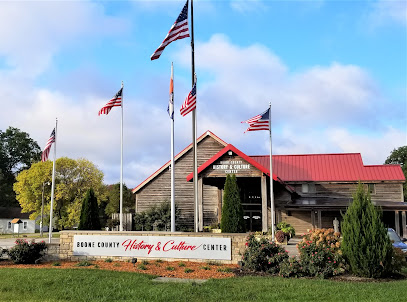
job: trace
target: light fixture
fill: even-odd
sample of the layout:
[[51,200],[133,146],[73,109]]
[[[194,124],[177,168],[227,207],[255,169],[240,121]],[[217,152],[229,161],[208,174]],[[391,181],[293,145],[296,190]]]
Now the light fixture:
[[228,151],[228,155],[231,156],[233,155],[233,152],[232,151]]

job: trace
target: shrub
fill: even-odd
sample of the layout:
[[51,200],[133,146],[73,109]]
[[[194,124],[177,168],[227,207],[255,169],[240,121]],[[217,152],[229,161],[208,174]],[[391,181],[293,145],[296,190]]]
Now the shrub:
[[106,258],[104,261],[108,263],[114,262],[113,261],[113,259],[111,258]]
[[11,260],[16,264],[33,264],[43,256],[45,251],[47,247],[44,241],[37,243],[33,240],[29,243],[28,241],[21,239],[17,239],[15,242],[16,245],[8,250],[8,254]]
[[8,250],[6,249],[0,248],[0,257],[1,259],[3,255],[7,255],[8,254]]
[[144,265],[148,265],[149,263],[149,261],[144,259],[143,261],[142,259],[142,264]]
[[245,232],[245,223],[243,217],[243,208],[241,202],[239,190],[237,183],[236,177],[234,174],[230,175],[228,174],[226,178],[224,189],[223,200],[222,214],[220,227],[223,233],[241,233]]
[[316,229],[304,235],[304,236],[302,241],[296,245],[299,251],[300,257],[299,256],[300,265],[303,269],[304,274],[310,276],[318,276],[324,278],[331,276],[340,274],[344,272],[344,262],[340,250],[340,240],[339,242],[340,234],[338,233],[334,233],[334,229]]
[[97,199],[92,188],[87,191],[87,192],[83,200],[80,218],[80,222],[78,228],[80,230],[99,230],[101,229]]
[[175,268],[171,266],[167,266],[166,269],[166,270],[170,271],[174,271],[175,269]]
[[282,247],[275,243],[270,241],[264,237],[257,238],[252,234],[248,236],[246,244],[247,247],[243,255],[242,262],[242,267],[255,271],[261,271],[270,273],[274,274],[279,272],[280,268],[280,263],[285,259],[289,257],[287,252]]
[[202,266],[201,269],[205,270],[209,270],[212,269],[208,266]]
[[275,235],[275,239],[278,243],[282,243],[284,240],[286,236],[284,232],[282,230],[278,230]]
[[[152,231],[154,226],[155,226],[157,230],[166,230],[170,226],[171,222],[171,206],[170,202],[166,201],[157,206],[154,206],[146,211],[141,212],[134,214],[134,227],[136,231]],[[177,223],[180,216],[180,211],[177,205],[175,207],[175,217]],[[177,227],[178,231],[180,226],[178,223]]]
[[300,261],[295,257],[290,257],[292,258],[284,259],[283,261],[280,265],[280,271],[279,275],[286,278],[293,277],[300,277],[305,276],[304,268],[303,267]]
[[61,263],[59,262],[56,262],[52,263],[52,266],[61,266]]
[[221,272],[228,273],[233,272],[233,269],[229,267],[221,267],[217,269],[217,272]]
[[187,265],[183,262],[179,262],[178,265],[180,267],[184,267]]
[[380,209],[374,207],[369,194],[365,192],[363,185],[359,183],[357,190],[353,197],[353,201],[347,210],[343,218],[342,227],[342,233],[343,237],[342,244],[342,249],[343,255],[350,267],[350,271],[355,275],[364,277],[377,278],[385,276],[391,273],[393,269],[392,267],[393,249],[382,220],[382,213]]
[[147,270],[147,266],[146,265],[142,263],[143,264],[139,264],[138,267],[138,269],[143,270]]
[[283,222],[278,223],[276,227],[277,227],[277,230],[280,230],[284,232],[288,238],[291,238],[295,236],[295,229],[291,225],[286,222],[282,221]]
[[194,270],[189,268],[185,268],[184,271],[185,273],[189,273],[194,272]]
[[83,260],[79,262],[76,264],[76,266],[81,267],[86,267],[91,266],[94,264],[90,261],[86,260]]
[[399,248],[394,248],[394,254],[392,260],[392,264],[393,272],[395,273],[399,273],[403,271],[403,268],[407,267],[406,254]]

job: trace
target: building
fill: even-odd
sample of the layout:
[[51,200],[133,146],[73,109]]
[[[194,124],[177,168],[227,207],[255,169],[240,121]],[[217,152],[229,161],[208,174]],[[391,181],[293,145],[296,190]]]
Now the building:
[[[385,226],[394,228],[400,235],[407,237],[406,213],[407,203],[403,203],[403,184],[406,180],[399,165],[386,165],[364,166],[360,153],[345,153],[341,154],[277,155],[273,155],[273,182],[276,222],[285,221],[291,224],[299,235],[311,229],[332,227],[335,218],[340,221],[352,199],[352,195],[356,190],[358,182],[362,182],[370,193],[374,204],[382,208]],[[198,211],[199,231],[205,226],[220,222],[221,216],[223,188],[227,174],[236,174],[242,201],[247,229],[251,231],[267,231],[271,224],[269,156],[249,156],[232,145],[228,144],[208,130],[197,139],[198,153]],[[192,143],[175,157],[175,201],[182,213],[177,225],[181,224],[193,229],[194,221],[194,207],[192,161],[193,162]],[[136,213],[146,210],[155,204],[170,200],[170,160],[133,190],[136,195]]]
[[4,234],[11,233],[35,233],[36,224],[34,220],[29,219],[29,213],[21,213],[21,208],[17,207],[0,207],[0,233]]

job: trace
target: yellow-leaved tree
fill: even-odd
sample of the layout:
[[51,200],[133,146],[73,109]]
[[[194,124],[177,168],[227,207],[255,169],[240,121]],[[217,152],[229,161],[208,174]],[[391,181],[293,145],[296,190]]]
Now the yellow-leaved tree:
[[[61,230],[71,228],[79,224],[82,201],[87,191],[92,187],[99,202],[107,199],[106,190],[103,184],[103,172],[98,169],[93,163],[85,159],[72,159],[63,157],[56,160],[55,186],[54,201],[54,215],[55,227]],[[25,170],[18,174],[14,186],[14,190],[23,212],[30,213],[30,219],[39,219],[41,215],[42,193],[44,187],[44,220],[44,225],[49,225],[49,217],[51,194],[52,168],[52,161],[34,163],[28,170]]]

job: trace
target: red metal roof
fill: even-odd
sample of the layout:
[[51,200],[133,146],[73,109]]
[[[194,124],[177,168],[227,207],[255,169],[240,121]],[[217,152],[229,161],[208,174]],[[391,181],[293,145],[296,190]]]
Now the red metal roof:
[[[287,182],[294,181],[353,181],[405,181],[404,175],[399,165],[386,165],[364,166],[360,153],[346,153],[342,154],[318,154],[296,155],[273,155],[273,174],[276,174],[282,180]],[[265,167],[269,167],[269,156],[249,156],[261,165]]]

